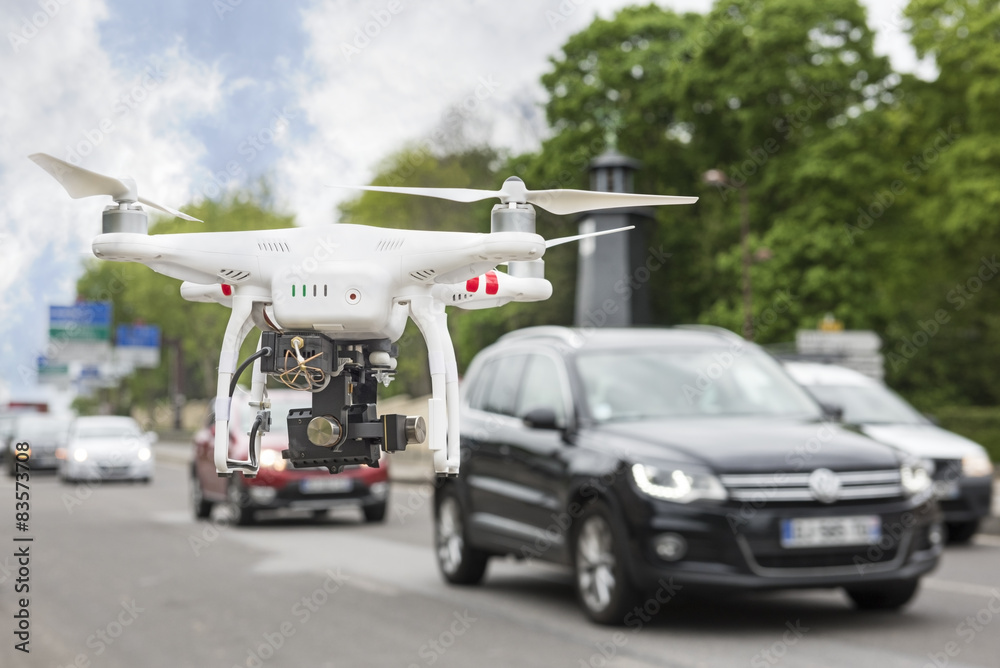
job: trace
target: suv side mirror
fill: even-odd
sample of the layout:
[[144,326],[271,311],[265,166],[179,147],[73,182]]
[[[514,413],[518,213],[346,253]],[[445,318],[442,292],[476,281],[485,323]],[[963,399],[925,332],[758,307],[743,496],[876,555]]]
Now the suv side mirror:
[[551,408],[535,408],[530,411],[523,417],[523,421],[526,426],[533,429],[559,430],[563,428],[558,423],[557,416]]

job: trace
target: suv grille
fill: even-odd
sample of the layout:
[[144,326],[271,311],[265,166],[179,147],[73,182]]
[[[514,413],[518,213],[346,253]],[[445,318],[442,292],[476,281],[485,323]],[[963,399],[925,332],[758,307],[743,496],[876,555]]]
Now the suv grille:
[[[742,502],[815,502],[816,498],[810,489],[809,480],[811,473],[778,473],[769,474],[729,474],[719,476],[722,483],[726,488],[731,500]],[[835,473],[841,482],[837,501],[852,501],[896,498],[902,496],[900,472],[897,468],[887,470],[839,472]]]

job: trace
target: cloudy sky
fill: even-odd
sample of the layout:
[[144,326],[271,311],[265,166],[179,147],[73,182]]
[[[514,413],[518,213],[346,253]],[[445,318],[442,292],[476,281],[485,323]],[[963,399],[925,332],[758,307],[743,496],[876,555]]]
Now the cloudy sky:
[[[407,140],[419,139],[437,126],[448,109],[465,109],[498,145],[521,151],[536,146],[546,131],[540,106],[544,99],[537,79],[568,36],[586,26],[595,14],[610,16],[625,0],[453,0],[420,3],[410,0],[267,2],[260,0],[4,0],[0,15],[5,44],[0,45],[0,379],[15,395],[31,384],[34,360],[45,345],[48,305],[71,303],[91,238],[98,233],[105,198],[71,199],[25,156],[40,150],[104,173],[134,176],[144,195],[176,208],[267,174],[276,187],[279,204],[303,225],[334,223],[333,207],[346,193],[325,187],[331,183],[367,183],[377,162]],[[933,74],[931,65],[917,63],[900,28],[901,1],[868,0],[871,26],[879,31],[878,51],[889,54],[898,69]],[[706,11],[710,0],[672,0],[660,4],[682,11]]]

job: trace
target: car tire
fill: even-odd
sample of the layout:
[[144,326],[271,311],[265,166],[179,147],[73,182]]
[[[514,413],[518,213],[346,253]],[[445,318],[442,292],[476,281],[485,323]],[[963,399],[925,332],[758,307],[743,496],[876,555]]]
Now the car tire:
[[244,486],[234,474],[230,479],[227,489],[227,505],[232,523],[238,526],[249,526],[255,524],[255,511],[249,500],[249,496],[245,484]]
[[857,587],[845,587],[845,591],[854,604],[856,608],[863,610],[898,610],[911,601],[919,587],[919,579],[915,578],[907,580]]
[[365,521],[368,523],[376,523],[383,522],[385,518],[387,507],[386,501],[380,503],[367,505],[363,506],[363,510]]
[[201,483],[193,469],[190,478],[190,499],[195,519],[206,519],[210,517],[214,503],[205,499]]
[[574,572],[574,583],[578,600],[586,615],[595,623],[620,625],[638,599],[638,592],[629,579],[625,566],[627,545],[625,539],[616,528],[622,526],[615,519],[609,506],[602,501],[594,501],[583,512],[572,533]]
[[947,542],[950,544],[966,544],[970,542],[979,529],[979,521],[971,521],[973,522],[949,523],[946,524],[947,532]]
[[482,581],[488,564],[489,554],[470,546],[465,538],[466,534],[466,519],[464,510],[456,492],[452,489],[447,489],[442,493],[437,509],[435,520],[435,554],[439,570],[448,583],[460,585],[475,585]]

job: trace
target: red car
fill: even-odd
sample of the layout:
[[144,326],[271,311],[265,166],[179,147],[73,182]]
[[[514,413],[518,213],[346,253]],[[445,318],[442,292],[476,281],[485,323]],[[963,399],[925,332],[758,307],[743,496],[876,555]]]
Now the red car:
[[[280,454],[288,445],[286,417],[290,409],[308,407],[311,397],[301,391],[270,391],[272,426],[270,432],[263,436],[261,446],[260,469],[256,478],[248,478],[237,472],[228,478],[218,476],[214,463],[215,416],[210,414],[205,426],[194,435],[195,454],[191,472],[191,499],[195,517],[201,519],[207,518],[216,504],[227,504],[236,525],[248,525],[254,523],[256,511],[285,508],[311,511],[315,517],[323,517],[330,508],[346,505],[360,506],[367,522],[382,522],[385,516],[388,492],[388,472],[387,457],[381,457],[379,468],[358,465],[345,467],[341,473],[331,475],[326,468],[295,469]],[[256,414],[244,401],[233,400],[229,456],[233,459],[247,459],[248,433]]]

